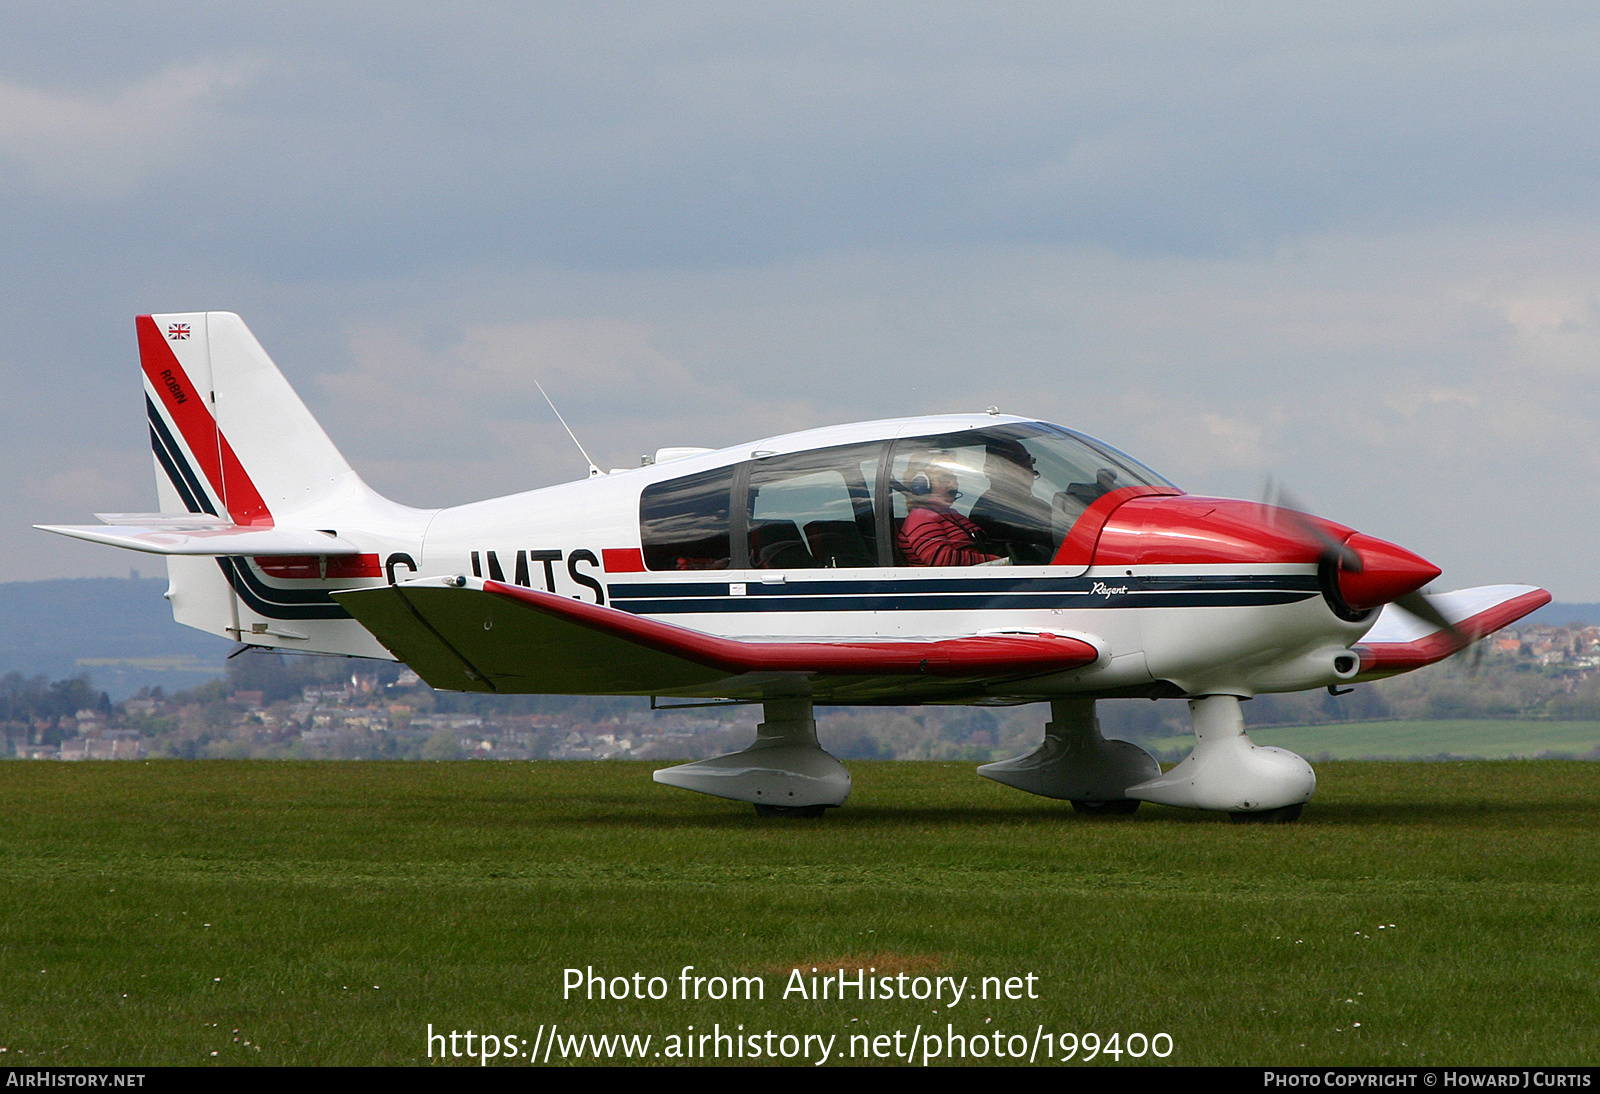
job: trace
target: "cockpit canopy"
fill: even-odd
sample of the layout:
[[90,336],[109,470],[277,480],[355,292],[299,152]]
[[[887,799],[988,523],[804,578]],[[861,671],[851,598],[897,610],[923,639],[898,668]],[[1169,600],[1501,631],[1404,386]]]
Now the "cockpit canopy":
[[[650,485],[641,494],[641,527],[644,561],[648,570],[783,569],[937,565],[1043,565],[1051,562],[1077,519],[1098,497],[1129,485],[1174,489],[1169,482],[1132,458],[1082,435],[1045,423],[1015,423],[949,433],[846,445],[756,459]],[[930,536],[944,549],[928,549]]]

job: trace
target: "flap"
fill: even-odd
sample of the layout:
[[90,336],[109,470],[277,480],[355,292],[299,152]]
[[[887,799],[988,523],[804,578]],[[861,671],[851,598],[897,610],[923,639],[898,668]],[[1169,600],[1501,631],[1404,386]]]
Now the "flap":
[[[335,599],[402,661],[433,687],[449,690],[557,694],[654,694],[725,679],[728,673],[582,625],[482,589],[483,582],[469,579],[476,587],[450,587],[433,578],[398,585],[332,593]],[[609,608],[596,610],[625,614]]]

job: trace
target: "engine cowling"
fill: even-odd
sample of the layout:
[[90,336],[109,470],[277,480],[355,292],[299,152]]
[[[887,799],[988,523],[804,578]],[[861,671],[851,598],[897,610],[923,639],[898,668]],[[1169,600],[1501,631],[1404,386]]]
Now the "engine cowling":
[[1374,609],[1424,587],[1441,574],[1439,568],[1406,549],[1327,520],[1258,503],[1184,495],[1138,497],[1123,503],[1107,518],[1094,548],[1093,566],[1124,566],[1301,563],[1318,565],[1323,593],[1331,609],[1342,618],[1356,622]]

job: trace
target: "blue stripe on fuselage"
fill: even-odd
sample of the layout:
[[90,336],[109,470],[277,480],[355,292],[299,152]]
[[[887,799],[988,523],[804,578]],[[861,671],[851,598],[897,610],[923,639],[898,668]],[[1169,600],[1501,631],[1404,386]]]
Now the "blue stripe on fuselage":
[[1125,578],[982,578],[965,575],[955,578],[902,578],[882,580],[830,580],[772,583],[746,581],[743,595],[732,595],[728,582],[615,583],[608,590],[613,606],[638,614],[655,615],[721,613],[1063,609],[1267,606],[1301,602],[1321,594],[1315,575],[1239,576],[1235,575]]
[[[299,620],[330,620],[351,618],[348,612],[334,601],[326,590],[284,589],[273,586],[256,577],[245,558],[217,557],[215,561],[226,580],[243,602],[258,614],[268,618]],[[199,478],[179,448],[154,404],[147,398],[147,413],[149,418],[153,451],[172,485],[190,513],[217,514]]]

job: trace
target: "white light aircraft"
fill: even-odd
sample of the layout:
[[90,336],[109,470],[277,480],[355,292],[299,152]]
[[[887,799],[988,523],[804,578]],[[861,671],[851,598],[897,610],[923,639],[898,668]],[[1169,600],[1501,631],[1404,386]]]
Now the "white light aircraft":
[[[1133,458],[1070,429],[996,412],[874,421],[771,437],[720,450],[665,448],[643,466],[444,510],[416,509],[381,498],[352,470],[236,314],[208,312],[140,316],[137,326],[161,513],[100,515],[102,526],[40,526],[76,538],[166,556],[176,620],[250,645],[403,661],[435,688],[480,692],[595,694],[762,703],[756,741],[738,753],[656,771],[657,782],[755,804],[760,813],[815,815],[847,800],[850,773],[818,744],[812,704],[1052,704],[1043,744],[1029,755],[980,767],[980,775],[1093,812],[1132,812],[1143,801],[1230,813],[1236,820],[1292,821],[1315,790],[1315,772],[1301,756],[1250,741],[1239,704],[1256,694],[1326,688],[1393,675],[1437,661],[1550,601],[1545,590],[1509,584],[1427,596],[1420,591],[1440,570],[1404,549],[1288,507],[1188,495]],[[1185,698],[1198,742],[1185,760],[1166,773],[1142,748],[1101,735],[1094,702],[1111,697]]]

